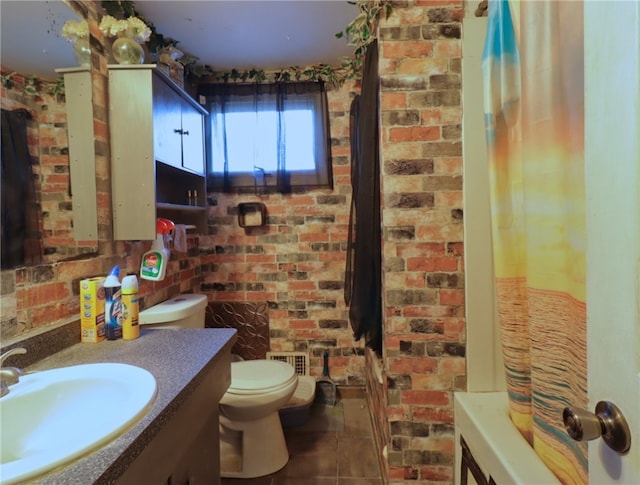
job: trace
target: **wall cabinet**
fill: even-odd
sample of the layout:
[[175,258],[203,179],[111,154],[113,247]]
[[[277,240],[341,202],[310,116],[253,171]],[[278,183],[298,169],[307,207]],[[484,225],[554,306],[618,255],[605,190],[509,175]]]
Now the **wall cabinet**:
[[204,121],[207,112],[165,74],[153,65],[109,65],[109,103],[112,171],[111,175],[112,185],[114,239],[119,240],[155,240],[155,222],[157,217],[165,217],[179,224],[194,226],[201,233],[206,233],[206,190]]
[[154,147],[157,161],[200,174],[204,174],[204,156],[203,115],[199,107],[195,107],[180,95],[159,76],[154,76],[152,81],[154,106],[153,111],[154,135]]

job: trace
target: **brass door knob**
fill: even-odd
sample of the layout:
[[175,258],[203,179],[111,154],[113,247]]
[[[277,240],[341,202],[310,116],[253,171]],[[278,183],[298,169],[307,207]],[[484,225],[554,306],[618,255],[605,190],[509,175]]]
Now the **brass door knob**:
[[601,437],[608,446],[619,454],[625,454],[629,451],[631,444],[631,436],[628,424],[620,409],[612,403],[607,401],[601,401],[596,404],[595,414],[583,409],[575,409],[571,407],[566,407],[563,412],[563,421],[567,432],[575,441],[587,441]]

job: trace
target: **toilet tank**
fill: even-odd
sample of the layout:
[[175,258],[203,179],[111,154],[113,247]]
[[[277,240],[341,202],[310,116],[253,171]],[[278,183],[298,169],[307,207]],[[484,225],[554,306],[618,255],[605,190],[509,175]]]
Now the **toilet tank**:
[[205,324],[205,311],[207,304],[207,299],[206,295],[198,294],[182,294],[155,305],[140,312],[139,317],[139,324],[145,326],[145,328],[171,329],[190,328],[204,328]]

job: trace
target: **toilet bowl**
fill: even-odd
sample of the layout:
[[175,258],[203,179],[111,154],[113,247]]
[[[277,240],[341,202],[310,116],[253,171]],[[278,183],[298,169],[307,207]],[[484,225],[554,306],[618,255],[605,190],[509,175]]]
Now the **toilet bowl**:
[[[231,384],[219,403],[220,417],[220,460],[222,477],[251,478],[267,475],[285,467],[289,457],[278,410],[289,401],[297,387],[298,377],[293,366],[283,361],[261,359],[231,362]],[[160,329],[204,328],[207,296],[199,294],[183,294],[139,312],[139,324],[145,328]]]
[[279,470],[287,464],[289,455],[278,411],[292,396],[297,386],[298,377],[293,366],[285,362],[268,360],[249,360],[231,363],[231,385],[220,401],[221,449],[221,476],[233,478],[251,478],[268,475]]

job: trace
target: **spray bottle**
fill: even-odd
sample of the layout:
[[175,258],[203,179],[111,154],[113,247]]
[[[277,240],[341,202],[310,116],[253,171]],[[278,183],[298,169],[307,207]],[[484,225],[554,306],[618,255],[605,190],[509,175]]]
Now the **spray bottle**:
[[123,315],[122,326],[122,334],[123,340],[132,340],[139,337],[139,322],[138,281],[136,275],[128,275],[122,278],[121,290],[122,294],[122,311]]
[[119,266],[115,265],[105,280],[103,286],[105,293],[105,327],[107,340],[115,340],[122,337],[122,314],[121,285],[119,279]]
[[164,246],[164,235],[170,233],[175,227],[174,223],[168,219],[158,218],[156,226],[156,238],[153,243],[151,249],[143,255],[141,264],[140,273],[141,278],[154,281],[164,280],[165,275],[170,256],[170,250]]

